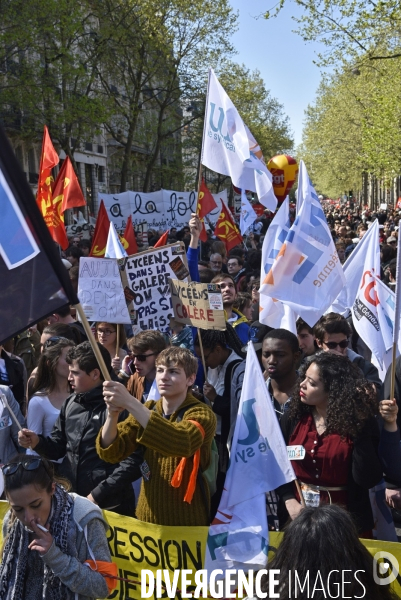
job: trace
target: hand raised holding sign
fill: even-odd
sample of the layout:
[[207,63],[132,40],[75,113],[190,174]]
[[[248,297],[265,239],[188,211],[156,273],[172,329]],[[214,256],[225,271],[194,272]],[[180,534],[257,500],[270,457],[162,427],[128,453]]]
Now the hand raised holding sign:
[[191,219],[189,221],[189,225],[191,236],[192,236],[198,240],[200,236],[202,229],[202,223],[199,217],[196,213],[192,213],[191,215]]

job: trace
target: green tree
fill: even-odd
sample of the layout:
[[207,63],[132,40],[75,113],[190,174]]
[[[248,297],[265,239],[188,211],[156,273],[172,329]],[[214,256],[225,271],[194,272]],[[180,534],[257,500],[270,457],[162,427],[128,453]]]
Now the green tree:
[[[228,40],[236,25],[236,17],[227,0],[207,1],[169,0],[140,2],[136,5],[110,0],[108,18],[101,23],[101,36],[107,40],[108,51],[101,66],[99,74],[105,93],[114,103],[113,117],[106,122],[106,129],[121,147],[121,176],[120,191],[124,191],[127,182],[135,171],[142,170],[142,187],[144,191],[150,190],[153,185],[167,185],[181,169],[181,132],[195,119],[200,118],[197,113],[183,113],[183,108],[198,99],[204,93],[208,65],[217,65],[222,58],[234,52],[231,43],[221,44],[222,35]],[[133,146],[137,148],[137,153],[132,152]],[[140,166],[137,158],[141,154]]]
[[[333,63],[342,64],[344,60],[352,64],[355,69],[361,64],[373,61],[397,58],[401,57],[401,5],[399,0],[387,0],[378,2],[362,0],[295,0],[296,4],[303,8],[303,16],[296,20],[299,25],[298,33],[307,41],[318,41],[325,46],[326,50],[318,54],[320,64],[324,66]],[[266,12],[265,18],[277,17],[286,0],[280,0],[275,10]]]
[[0,27],[0,107],[3,123],[16,131],[17,135],[32,141],[41,139],[44,123],[48,125],[51,136],[71,159],[75,167],[74,151],[78,149],[83,140],[91,139],[106,118],[107,108],[98,93],[96,75],[96,64],[98,60],[99,48],[94,40],[93,32],[96,25],[90,2],[71,3],[66,0],[31,0],[27,2],[15,0],[2,3]]
[[345,68],[343,72],[324,78],[318,90],[315,103],[307,109],[302,146],[298,150],[299,157],[304,159],[307,164],[317,188],[323,193],[334,196],[343,193],[347,189],[361,189],[362,173],[368,173],[388,184],[401,170],[401,77],[399,69],[399,58],[380,64],[380,69],[367,66],[361,69],[358,76],[353,75],[349,68]]

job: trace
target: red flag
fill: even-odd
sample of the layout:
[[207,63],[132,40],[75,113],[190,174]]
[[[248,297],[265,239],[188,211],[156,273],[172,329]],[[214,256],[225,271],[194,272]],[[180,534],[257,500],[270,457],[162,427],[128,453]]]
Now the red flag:
[[167,245],[169,230],[167,230],[159,239],[154,246],[155,248],[157,247],[161,247]]
[[102,199],[100,206],[97,218],[96,223],[91,250],[89,256],[94,257],[104,257],[107,241],[110,225],[110,221]]
[[54,180],[51,174],[51,169],[59,163],[59,158],[54,148],[46,126],[44,126],[44,130],[39,175],[38,188],[36,201],[51,235],[54,241],[58,243],[65,250],[68,246],[68,242],[63,221],[52,198],[54,185]]
[[198,197],[197,210],[199,218],[201,219],[208,214],[217,207],[217,205],[211,193],[207,187],[203,179],[202,180]]
[[52,187],[53,187],[54,180],[51,174],[51,169],[59,163],[59,158],[53,145],[46,125],[45,124],[42,146],[42,150],[39,173],[38,187],[36,200],[38,206],[41,211],[43,216],[45,216],[47,208],[51,206]]
[[123,235],[120,239],[123,246],[129,256],[138,253],[138,248],[134,231],[131,214],[128,218],[125,230]]
[[86,202],[84,197],[77,177],[69,157],[67,157],[64,161],[56,180],[53,192],[53,204],[57,204],[61,201],[60,213],[64,213],[66,210],[86,205]]
[[222,209],[215,227],[214,235],[224,242],[226,247],[227,253],[234,247],[241,243],[242,243],[243,239],[233,219],[231,211],[227,209],[227,208],[222,200]]
[[206,242],[208,238],[205,226],[204,219],[201,219],[202,227],[202,229],[199,237],[202,242]]

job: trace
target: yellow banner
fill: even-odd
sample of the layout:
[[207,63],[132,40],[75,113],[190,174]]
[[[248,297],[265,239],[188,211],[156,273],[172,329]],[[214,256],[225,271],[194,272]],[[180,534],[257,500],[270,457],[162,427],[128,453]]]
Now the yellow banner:
[[[153,572],[156,580],[156,572],[167,569],[170,573],[170,580],[173,581],[173,570],[178,569],[188,569],[194,572],[203,568],[208,530],[208,527],[168,527],[149,524],[128,517],[124,517],[108,511],[103,511],[104,517],[110,526],[108,538],[112,559],[118,566],[118,576],[129,581],[120,581],[117,587],[108,598],[118,600],[138,600],[142,599],[140,582],[142,570],[148,570]],[[390,553],[398,562],[401,569],[401,544],[371,540],[361,540],[365,546],[373,556],[378,552]],[[269,547],[269,560],[273,556],[282,538],[282,533],[270,532]],[[393,584],[393,588],[397,595],[401,598],[401,578],[399,574]],[[0,522],[8,509],[8,503],[0,500]],[[391,562],[391,558],[385,557],[386,562]],[[194,583],[193,577],[188,576],[189,580]],[[181,577],[177,586],[180,590]],[[177,594],[176,598],[181,600],[181,596]],[[188,584],[188,593],[192,589]],[[164,591],[164,597],[168,596]]]

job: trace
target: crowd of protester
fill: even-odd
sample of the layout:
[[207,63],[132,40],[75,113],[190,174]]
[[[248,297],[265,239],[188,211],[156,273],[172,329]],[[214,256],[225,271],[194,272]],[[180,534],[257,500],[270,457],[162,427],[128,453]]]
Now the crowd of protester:
[[[335,313],[324,314],[313,327],[298,318],[296,335],[284,329],[268,327],[258,321],[261,247],[272,217],[262,216],[241,244],[227,253],[224,244],[209,232],[207,241],[199,244],[201,223],[194,214],[186,228],[170,230],[168,243],[184,242],[192,280],[220,285],[227,324],[225,331],[201,330],[196,336],[191,328],[171,319],[169,334],[148,330],[133,335],[131,327],[104,322],[92,323],[96,340],[110,375],[105,382],[93,350],[69,306],[7,342],[0,349],[0,390],[22,426],[20,433],[4,404],[0,418],[10,426],[0,428],[0,461],[4,466],[5,494],[12,508],[3,525],[5,544],[0,571],[0,581],[14,581],[17,570],[26,574],[20,597],[39,599],[38,585],[31,581],[35,567],[56,595],[63,586],[70,590],[73,565],[65,566],[65,557],[70,553],[69,520],[75,510],[89,527],[89,542],[100,560],[111,561],[104,539],[104,523],[98,507],[160,525],[208,526],[217,511],[229,464],[229,442],[233,432],[243,381],[248,341],[253,344],[286,445],[303,445],[306,460],[292,462],[308,508],[303,508],[298,490],[291,482],[266,495],[266,508],[270,530],[279,530],[291,522],[273,565],[285,565],[303,551],[313,555],[320,541],[313,523],[319,524],[326,545],[346,528],[345,538],[331,545],[347,544],[356,566],[367,563],[366,554],[358,553],[358,537],[372,538],[375,525],[368,491],[385,480],[387,509],[398,525],[401,513],[401,449],[400,445],[401,359],[397,359],[395,399],[390,398],[389,374],[383,384],[366,345],[358,337],[350,319]],[[395,285],[399,212],[395,210],[371,211],[327,204],[324,210],[341,263],[349,257],[375,218],[379,221],[382,279],[392,290]],[[90,253],[91,241],[74,235],[63,259],[73,285],[77,290],[79,259]],[[106,597],[105,581],[94,572],[87,581],[77,566],[77,593],[82,597]],[[74,561],[85,559],[82,536],[75,540]],[[32,502],[36,485],[44,500],[40,511]],[[154,245],[162,232],[148,231],[148,246]],[[38,524],[51,526],[52,535],[37,528]],[[26,552],[28,546],[39,551],[36,559]],[[215,486],[207,479],[215,464]],[[137,234],[139,250],[145,249],[141,235]],[[306,546],[295,547],[301,534]],[[78,497],[87,499],[81,508]],[[22,499],[21,489],[30,492]]]

